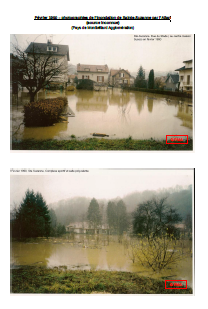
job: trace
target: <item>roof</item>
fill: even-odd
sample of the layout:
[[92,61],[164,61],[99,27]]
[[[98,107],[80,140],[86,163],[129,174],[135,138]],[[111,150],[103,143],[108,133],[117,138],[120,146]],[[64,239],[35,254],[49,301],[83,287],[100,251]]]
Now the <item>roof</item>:
[[184,66],[180,68],[175,70],[176,71],[189,70],[192,68],[187,68]]
[[168,74],[167,78],[165,82],[167,82],[167,81],[170,76],[173,82],[174,83],[178,83],[179,81],[179,75],[177,74]]
[[102,73],[108,73],[109,71],[108,66],[106,65],[96,65],[82,64],[78,63],[80,64],[77,64],[77,72],[82,72],[86,70],[84,69],[89,69],[89,72],[98,72],[98,70],[102,70]]
[[[69,61],[70,60],[69,55],[69,46],[67,45],[63,45],[48,43],[41,43],[31,42],[30,44],[25,51],[27,53],[33,53],[33,52],[42,54],[46,54],[63,55],[67,55],[67,61]],[[53,47],[57,47],[57,51],[56,52],[51,51],[47,51],[47,48],[48,46]]]
[[128,70],[122,69],[117,70],[111,69],[110,74],[112,76],[114,76],[118,73],[124,71],[131,76],[130,72]]
[[183,63],[190,62],[192,62],[192,59],[190,60],[183,61]]

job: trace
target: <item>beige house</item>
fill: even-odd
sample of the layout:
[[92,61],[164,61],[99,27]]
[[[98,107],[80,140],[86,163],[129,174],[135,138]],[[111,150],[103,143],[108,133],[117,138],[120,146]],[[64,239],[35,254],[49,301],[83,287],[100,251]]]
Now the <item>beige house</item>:
[[128,70],[121,69],[117,70],[111,69],[110,73],[109,84],[113,86],[119,87],[124,86],[128,86],[134,82],[134,80],[132,76],[131,75]]
[[174,70],[179,72],[179,83],[180,81],[179,89],[180,91],[191,92],[192,92],[193,86],[193,75],[192,71],[193,67],[192,60],[186,60],[188,61],[183,61],[183,62],[185,65],[181,68]]
[[77,66],[78,79],[88,79],[93,81],[97,83],[107,84],[108,82],[108,78],[109,70],[107,65],[92,65],[82,64],[78,63]]
[[69,46],[67,45],[52,44],[52,43],[49,39],[47,43],[41,43],[31,42],[25,51],[28,57],[33,57],[37,54],[39,60],[41,63],[41,59],[44,58],[50,57],[50,61],[51,65],[59,67],[61,67],[60,74],[52,77],[51,82],[52,83],[57,84],[61,84],[65,87],[68,81],[68,61],[70,60],[69,55]]

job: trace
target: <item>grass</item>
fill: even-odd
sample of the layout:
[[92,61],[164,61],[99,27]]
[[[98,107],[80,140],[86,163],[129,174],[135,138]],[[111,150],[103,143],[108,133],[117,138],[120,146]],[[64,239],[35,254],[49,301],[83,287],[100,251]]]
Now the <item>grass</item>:
[[94,138],[90,138],[83,140],[78,140],[73,136],[71,136],[72,140],[33,140],[31,139],[18,141],[16,140],[12,141],[12,150],[139,150],[170,151],[189,151],[193,150],[193,141],[191,138],[188,142],[188,144],[166,144],[165,140],[161,141],[157,141],[152,139],[148,140],[134,140],[130,137],[126,139],[106,139],[102,138],[100,139]]
[[63,271],[63,269],[49,269],[41,267],[36,267],[27,266],[20,268],[11,270],[11,293],[38,293],[69,294],[89,294],[94,292],[116,294],[191,294],[193,293],[191,288],[170,290],[165,289],[165,280],[152,279],[148,277],[141,277],[136,273],[109,271]]

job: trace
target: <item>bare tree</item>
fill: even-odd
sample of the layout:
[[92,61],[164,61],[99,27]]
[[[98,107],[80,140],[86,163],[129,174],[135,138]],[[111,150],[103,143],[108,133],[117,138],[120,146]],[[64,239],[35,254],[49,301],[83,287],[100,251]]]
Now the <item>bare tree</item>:
[[38,46],[35,45],[35,43],[31,43],[30,53],[27,53],[18,46],[14,46],[14,52],[18,60],[15,63],[14,72],[18,72],[21,74],[15,74],[18,84],[22,87],[26,87],[29,92],[30,98],[30,102],[34,102],[35,96],[40,90],[44,88],[56,79],[58,81],[57,77],[61,79],[62,76],[68,73],[67,60],[59,58],[54,58],[55,54],[47,50],[47,53],[42,53]]

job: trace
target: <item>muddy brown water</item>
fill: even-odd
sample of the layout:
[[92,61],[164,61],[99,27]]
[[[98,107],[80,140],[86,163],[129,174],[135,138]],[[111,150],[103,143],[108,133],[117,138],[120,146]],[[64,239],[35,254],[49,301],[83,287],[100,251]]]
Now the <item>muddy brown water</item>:
[[67,122],[57,123],[53,126],[47,127],[26,128],[22,123],[23,119],[23,106],[28,102],[29,98],[27,93],[19,93],[18,106],[15,97],[12,104],[11,116],[12,132],[13,138],[20,139],[28,139],[33,138],[38,140],[43,139],[70,139],[72,134],[81,139],[91,137],[93,133],[99,133],[108,135],[110,136],[105,138],[127,138],[130,136],[134,139],[147,139],[151,138],[163,140],[166,139],[166,135],[187,135],[192,138],[193,108],[191,99],[180,99],[180,98],[143,92],[129,92],[118,89],[110,89],[107,91],[92,91],[78,90],[71,92],[64,93],[56,92],[40,92],[37,98],[48,98],[66,95],[68,100],[68,105],[76,117],[71,117],[67,118]]
[[33,240],[29,240],[25,242],[13,241],[11,245],[11,268],[28,265],[33,266],[41,266],[50,268],[57,267],[61,269],[80,270],[96,270],[119,271],[137,272],[143,276],[148,276],[154,278],[160,278],[170,280],[187,280],[188,286],[192,287],[192,258],[189,257],[175,265],[162,271],[161,273],[155,273],[150,269],[148,269],[136,263],[133,263],[128,252],[123,242],[119,240],[117,236],[110,236],[102,235],[98,236],[94,235],[87,235],[79,234],[72,236],[69,234],[61,238],[50,238],[46,239],[42,238],[37,238]]

